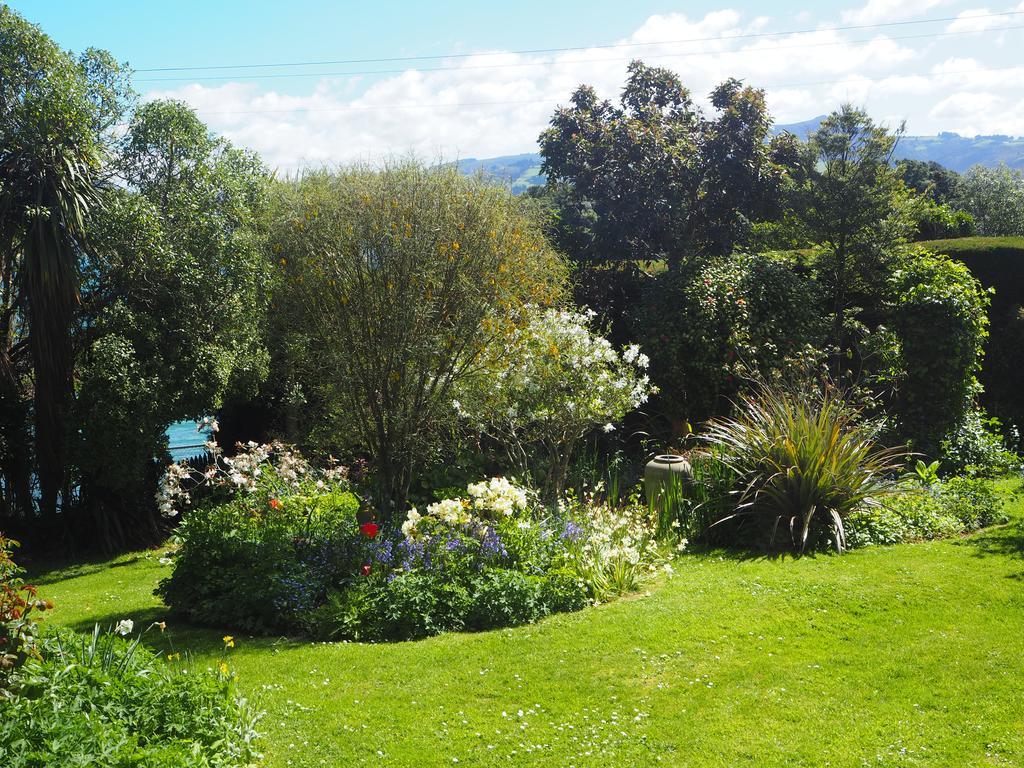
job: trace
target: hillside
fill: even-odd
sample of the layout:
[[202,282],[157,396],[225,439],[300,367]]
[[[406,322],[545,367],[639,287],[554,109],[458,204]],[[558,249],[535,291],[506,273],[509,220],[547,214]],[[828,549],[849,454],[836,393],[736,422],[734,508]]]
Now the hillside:
[[[998,136],[985,136],[965,137],[946,131],[935,136],[904,136],[896,150],[896,158],[937,162],[960,173],[975,164],[996,166],[1002,162],[1012,167],[1024,169],[1024,137]],[[519,194],[530,186],[544,183],[544,176],[540,173],[541,157],[537,152],[481,159],[469,158],[458,161],[459,169],[468,174],[479,172],[510,183],[513,193]],[[825,116],[819,116],[808,120],[777,126],[776,132],[790,131],[803,140],[816,128]]]

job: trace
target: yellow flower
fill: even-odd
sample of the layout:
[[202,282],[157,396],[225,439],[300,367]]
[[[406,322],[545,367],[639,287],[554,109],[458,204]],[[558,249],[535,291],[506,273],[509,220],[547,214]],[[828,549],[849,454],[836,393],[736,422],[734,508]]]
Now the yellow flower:
[[222,676],[227,676],[229,672],[228,664],[222,660],[219,665],[219,670]]
[[223,637],[223,641],[226,648],[234,648],[235,644],[233,636],[227,635]]
[[175,652],[177,653],[168,654],[167,659],[169,661],[173,661],[180,660],[180,653]]

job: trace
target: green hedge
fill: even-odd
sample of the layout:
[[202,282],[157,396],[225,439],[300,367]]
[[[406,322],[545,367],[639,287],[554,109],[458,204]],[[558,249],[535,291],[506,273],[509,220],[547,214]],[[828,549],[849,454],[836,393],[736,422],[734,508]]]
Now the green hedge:
[[923,241],[918,244],[932,251],[945,254],[965,264],[986,288],[994,288],[993,310],[1020,303],[1024,297],[1024,237],[1009,237],[976,237]]
[[1024,236],[1004,237],[972,237],[955,239],[924,241],[918,244],[936,253],[944,253],[966,265],[985,288],[994,288],[990,310],[990,328],[980,380],[985,390],[982,401],[987,410],[1001,420],[1004,426],[1024,427],[1024,313],[1021,308],[1024,303]]

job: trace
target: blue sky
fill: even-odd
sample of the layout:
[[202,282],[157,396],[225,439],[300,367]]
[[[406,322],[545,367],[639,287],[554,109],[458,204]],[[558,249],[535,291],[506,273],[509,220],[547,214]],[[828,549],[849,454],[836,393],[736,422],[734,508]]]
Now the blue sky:
[[[126,2],[13,0],[9,4],[70,50],[101,46],[138,69],[438,56],[449,58],[302,66],[137,72],[136,85],[147,98],[169,97],[187,100],[215,130],[262,153],[271,165],[280,169],[414,152],[425,157],[477,157],[530,151],[556,104],[565,101],[579,82],[590,82],[604,95],[614,98],[632,56],[676,69],[698,98],[731,74],[766,89],[770,108],[780,123],[810,118],[849,100],[867,107],[879,119],[894,124],[906,119],[911,133],[1024,133],[1024,70],[1019,52],[1024,41],[1024,0],[852,0],[840,3],[656,2],[609,0],[498,3],[446,2]],[[580,48],[559,53],[516,53],[546,48]]]

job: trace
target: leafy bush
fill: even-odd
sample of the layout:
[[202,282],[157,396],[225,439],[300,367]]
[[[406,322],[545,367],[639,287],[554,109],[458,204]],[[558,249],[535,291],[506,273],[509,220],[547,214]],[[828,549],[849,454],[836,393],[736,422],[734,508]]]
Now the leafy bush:
[[12,671],[31,657],[38,657],[37,644],[37,626],[34,614],[53,607],[50,602],[38,598],[35,587],[25,583],[21,576],[22,571],[11,558],[11,552],[19,543],[0,535],[0,690]]
[[91,637],[64,631],[45,639],[40,660],[31,660],[18,671],[8,695],[0,698],[0,763],[11,768],[46,768],[57,765],[136,766],[140,768],[232,768],[252,765],[260,756],[256,749],[258,713],[232,692],[230,672],[210,673],[167,663],[134,641],[118,637],[114,632],[100,633],[98,626]]
[[536,620],[542,613],[542,604],[540,600],[540,580],[533,576],[528,576],[517,570],[491,569],[474,579],[471,602],[467,623],[473,629],[486,629],[523,624]]
[[1003,511],[1002,501],[990,484],[979,478],[953,477],[944,483],[940,492],[940,499],[944,509],[948,514],[959,522],[965,532],[1005,522],[1009,519]]
[[882,504],[870,507],[863,507],[853,511],[848,520],[849,546],[854,547],[869,545],[890,545],[908,541],[933,539],[953,535],[960,531],[959,522],[946,513],[940,500],[936,495],[924,489],[915,489],[890,495]]
[[549,500],[559,498],[564,488],[569,463],[578,441],[598,426],[609,432],[628,413],[644,403],[655,390],[645,372],[649,360],[634,343],[617,352],[609,341],[592,328],[593,312],[528,307],[523,325],[489,347],[481,362],[481,374],[468,381],[458,406],[480,430],[503,444],[516,471],[525,478],[532,468],[542,464],[546,470],[541,483]]
[[895,428],[900,439],[928,456],[936,456],[941,441],[965,415],[979,389],[976,376],[980,369],[983,345],[987,335],[987,315],[988,297],[966,267],[942,256],[933,256],[921,251],[911,251],[891,278],[891,290],[894,300],[892,327],[899,342],[896,379]]
[[[656,553],[639,508],[630,513],[575,503],[547,511],[532,494],[504,477],[468,484],[463,494],[409,510],[400,530],[382,531],[375,522],[357,524],[358,499],[345,486],[339,470],[326,474],[314,471],[292,451],[256,446],[232,459],[223,470],[211,470],[203,480],[216,486],[212,496],[183,516],[172,575],[157,590],[174,611],[197,623],[367,641],[403,640],[465,629],[484,629],[530,622],[554,612],[577,610],[590,602],[634,589],[656,560]],[[172,469],[161,490],[162,504],[173,513],[196,493],[183,491],[182,469]]]
[[[292,631],[308,628],[311,613],[325,598],[337,573],[355,572],[362,561],[365,543],[356,519],[360,501],[347,488],[339,472],[314,473],[298,455],[280,446],[253,447],[227,462],[221,475],[210,476],[236,491],[225,501],[218,495],[188,511],[176,532],[177,545],[173,575],[161,582],[157,592],[174,611],[193,622],[259,631],[281,630]],[[174,502],[190,497],[173,479],[186,470],[174,464],[161,489],[162,506],[174,513]]]
[[444,438],[456,387],[473,371],[483,351],[527,305],[549,305],[562,297],[566,270],[561,258],[547,243],[540,213],[526,200],[480,178],[465,176],[452,166],[429,167],[406,160],[377,170],[366,167],[310,172],[279,187],[271,247],[280,266],[279,302],[286,369],[283,378],[292,377],[319,407],[319,420],[330,427],[336,448],[339,436],[350,436],[374,461],[375,500],[384,523],[403,511],[414,468]]
[[965,237],[973,235],[976,228],[973,216],[965,211],[955,209],[948,204],[936,202],[928,197],[922,196],[913,199],[911,206],[911,216],[916,230],[914,234],[914,240],[928,240]]
[[991,304],[989,310],[990,332],[979,377],[984,389],[979,401],[986,411],[999,418],[1006,428],[1024,426],[1024,313],[1020,310],[1024,291],[1024,237],[972,237],[962,239],[929,241],[920,244],[932,252],[947,254],[967,266],[985,289],[990,290]]
[[665,272],[650,281],[644,300],[635,317],[637,337],[651,356],[651,374],[661,391],[658,401],[670,421],[695,423],[725,412],[745,377],[776,378],[795,362],[815,357],[824,336],[819,292],[808,273],[782,254],[733,254],[698,265],[686,265]]
[[954,477],[944,481],[936,481],[927,486],[906,488],[887,497],[881,504],[856,510],[849,517],[850,545],[855,547],[873,544],[894,544],[909,541],[936,539],[974,531],[987,526],[1004,522],[1008,519],[1003,510],[1002,500],[989,483],[979,478]]
[[860,413],[832,387],[813,389],[809,387],[772,389],[762,385],[740,400],[736,417],[713,420],[704,438],[722,452],[723,458],[736,473],[736,511],[718,520],[713,524],[754,522],[758,533],[767,535],[771,546],[780,530],[789,532],[793,545],[802,551],[824,522],[838,551],[846,549],[845,520],[853,511],[876,502],[893,488],[886,476],[901,466],[902,451],[882,448],[875,443],[876,428],[860,419]]
[[1006,447],[1001,432],[1001,425],[998,419],[985,417],[984,413],[975,408],[966,413],[942,442],[940,452],[942,468],[949,473],[964,473],[984,477],[992,477],[1021,469],[1021,457]]

